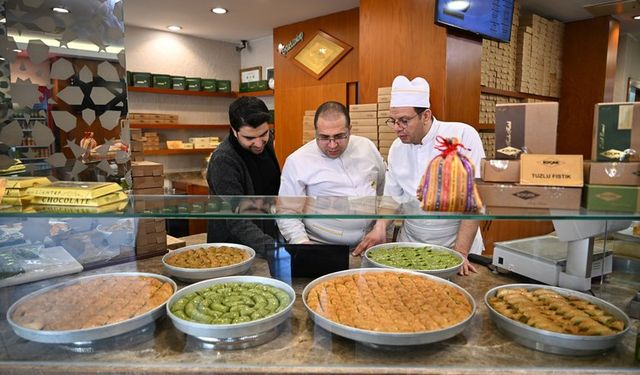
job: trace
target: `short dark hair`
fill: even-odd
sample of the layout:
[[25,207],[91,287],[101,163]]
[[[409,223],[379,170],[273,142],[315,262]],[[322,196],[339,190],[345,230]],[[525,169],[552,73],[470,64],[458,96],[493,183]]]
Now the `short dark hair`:
[[414,107],[415,112],[419,115],[426,111],[426,110],[430,108],[422,107]]
[[317,129],[317,124],[319,117],[323,117],[327,114],[332,114],[343,115],[346,120],[346,127],[350,127],[350,118],[349,113],[346,107],[341,103],[334,101],[329,101],[322,104],[317,108],[314,119],[314,128]]
[[269,121],[270,117],[269,111],[265,103],[257,97],[240,97],[233,102],[229,107],[229,117],[230,125],[234,130],[238,131],[241,126],[250,126],[255,128]]

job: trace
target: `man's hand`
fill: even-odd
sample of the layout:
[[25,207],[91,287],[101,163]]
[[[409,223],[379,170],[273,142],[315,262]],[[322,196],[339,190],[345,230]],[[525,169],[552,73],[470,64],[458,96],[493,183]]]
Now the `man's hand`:
[[365,235],[365,236],[352,253],[353,256],[358,256],[360,255],[369,248],[376,245],[381,244],[386,242],[386,224],[383,220],[378,220],[371,231]]
[[476,273],[477,271],[475,267],[469,261],[466,256],[467,255],[462,254],[464,258],[463,264],[458,273],[459,275],[466,276],[470,275],[470,272]]

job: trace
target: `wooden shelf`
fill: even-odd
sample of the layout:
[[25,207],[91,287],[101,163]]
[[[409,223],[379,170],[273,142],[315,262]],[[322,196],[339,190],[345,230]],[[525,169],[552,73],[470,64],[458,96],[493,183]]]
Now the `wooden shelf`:
[[481,93],[501,96],[508,97],[512,97],[522,99],[534,99],[548,101],[559,101],[559,98],[526,93],[505,90],[494,88],[489,87],[481,86]]
[[237,93],[233,92],[226,93],[224,92],[214,92],[198,91],[180,90],[166,89],[147,87],[138,87],[130,86],[126,89],[130,92],[138,92],[158,94],[179,95],[193,96],[216,97],[224,97],[233,98],[237,97]]
[[250,92],[238,92],[237,95],[238,97],[245,96],[273,96],[274,94],[274,90],[269,89],[269,90],[256,91]]
[[216,148],[206,148],[202,149],[171,149],[149,150],[143,150],[143,154],[147,156],[162,155],[184,155],[203,154],[207,154],[212,152]]
[[212,129],[229,129],[230,125],[228,124],[138,124],[132,123],[129,128],[144,129],[162,129],[169,130],[176,129],[174,130],[187,129],[192,130],[199,129],[203,130]]

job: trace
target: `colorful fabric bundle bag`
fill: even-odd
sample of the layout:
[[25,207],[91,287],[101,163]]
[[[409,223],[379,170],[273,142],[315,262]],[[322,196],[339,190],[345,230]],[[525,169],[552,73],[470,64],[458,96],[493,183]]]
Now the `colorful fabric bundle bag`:
[[438,143],[436,147],[442,153],[430,161],[418,187],[417,196],[422,208],[427,211],[474,212],[482,210],[482,203],[474,181],[474,166],[471,160],[459,152],[458,148],[466,148],[458,142],[458,138],[446,138],[439,136],[436,139]]

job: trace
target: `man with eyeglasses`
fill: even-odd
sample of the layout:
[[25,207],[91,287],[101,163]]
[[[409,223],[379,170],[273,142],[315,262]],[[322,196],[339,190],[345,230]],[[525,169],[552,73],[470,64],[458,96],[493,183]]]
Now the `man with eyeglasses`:
[[[383,193],[386,166],[377,148],[368,138],[350,134],[350,116],[345,106],[338,102],[330,101],[319,106],[315,114],[314,123],[316,138],[302,146],[288,157],[283,168],[279,196],[305,196],[319,198],[318,201],[330,201],[332,197],[377,196]],[[306,219],[282,219],[277,221],[281,233],[288,243],[323,243],[356,246],[372,226],[372,220]]]
[[[268,107],[260,99],[253,97],[240,97],[229,106],[230,133],[213,153],[210,159],[207,170],[207,178],[210,194],[226,196],[240,195],[277,196],[280,183],[280,169],[273,146],[273,139],[268,122],[270,118]],[[218,242],[240,243],[252,247],[260,256],[266,256],[274,247],[277,230],[274,220],[208,220],[207,243]],[[240,210],[246,202],[233,202]]]
[[[443,122],[436,119],[430,110],[429,85],[424,78],[418,77],[411,81],[403,76],[398,76],[393,81],[391,94],[390,117],[386,122],[395,132],[398,138],[393,143],[389,150],[388,165],[384,195],[389,196],[402,197],[404,201],[415,200],[417,188],[429,162],[441,152],[436,149],[436,137],[440,136],[446,138],[456,137],[467,150],[460,150],[475,164],[475,177],[480,177],[480,162],[484,155],[481,139],[475,129],[467,124],[456,122]],[[398,241],[428,243],[452,248],[464,255],[465,261],[459,274],[467,275],[476,270],[465,257],[470,253],[481,253],[483,246],[478,220],[441,220],[411,219],[405,220],[398,236]],[[371,246],[386,242],[386,230],[389,220],[378,220],[372,230],[354,250],[353,255],[359,255]]]

